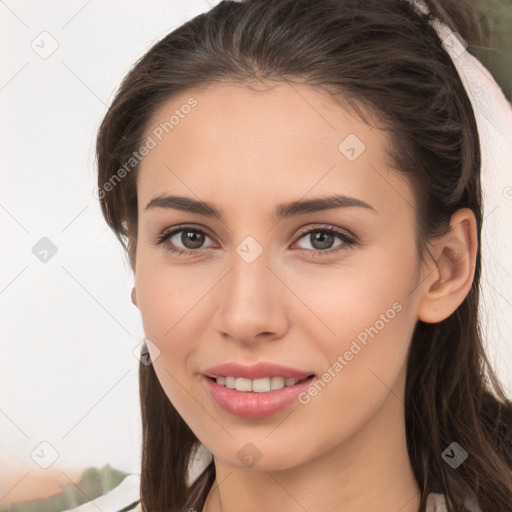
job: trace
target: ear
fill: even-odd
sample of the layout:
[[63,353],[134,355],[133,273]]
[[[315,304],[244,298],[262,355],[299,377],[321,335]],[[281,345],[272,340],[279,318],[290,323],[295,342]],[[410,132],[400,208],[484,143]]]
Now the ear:
[[137,307],[138,307],[137,305],[136,294],[136,290],[135,285],[132,289],[131,294],[131,300],[133,304]]
[[422,284],[422,296],[418,311],[418,319],[428,323],[436,323],[445,319],[453,313],[463,301],[469,292],[473,281],[478,243],[476,220],[473,212],[467,208],[463,208],[453,214],[450,221],[450,230],[446,234],[432,242],[430,249],[435,261],[435,267],[430,267],[428,276]]

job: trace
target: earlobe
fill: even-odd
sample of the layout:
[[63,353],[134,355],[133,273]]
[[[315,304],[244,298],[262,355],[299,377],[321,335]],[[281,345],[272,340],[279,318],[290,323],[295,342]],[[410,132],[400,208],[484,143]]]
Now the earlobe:
[[437,323],[451,315],[459,306],[470,291],[474,275],[478,242],[476,220],[472,210],[466,208],[458,210],[452,217],[450,224],[450,232],[434,242],[433,250],[435,254],[435,268],[424,282],[423,295],[418,312],[418,319],[428,323]]
[[131,300],[133,304],[137,307],[136,292],[136,290],[135,285],[132,289],[131,294]]

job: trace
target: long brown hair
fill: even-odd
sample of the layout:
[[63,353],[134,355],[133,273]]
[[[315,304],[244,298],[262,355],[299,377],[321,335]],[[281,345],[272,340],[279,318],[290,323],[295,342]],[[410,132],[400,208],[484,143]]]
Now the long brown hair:
[[[479,139],[473,109],[452,61],[431,24],[433,17],[440,19],[470,42],[478,42],[478,25],[464,3],[424,1],[431,14],[420,14],[409,1],[397,0],[248,0],[241,2],[223,2],[177,28],[150,49],[124,79],[102,123],[97,137],[98,193],[104,217],[127,252],[131,266],[135,269],[137,234],[137,202],[136,177],[138,166],[119,172],[147,137],[148,123],[163,102],[184,91],[216,82],[282,81],[303,84],[329,91],[341,105],[354,107],[362,116],[368,111],[391,136],[393,147],[389,150],[397,169],[409,177],[417,202],[417,239],[420,256],[425,256],[426,241],[447,230],[451,215],[460,208],[469,207],[476,216],[479,242],[482,222]],[[411,343],[405,394],[405,416],[409,457],[422,494],[420,510],[424,510],[428,493],[434,491],[446,494],[449,511],[462,510],[463,497],[473,495],[484,512],[504,512],[512,510],[512,408],[484,352],[478,317],[481,252],[479,247],[472,288],[458,310],[438,324],[417,323]],[[141,482],[141,504],[146,512],[200,510],[216,476],[213,461],[191,485],[187,480],[187,468],[199,442],[165,394],[151,365],[140,364],[140,394],[143,428]],[[442,452],[455,440],[470,453],[466,461],[455,470],[442,459]]]

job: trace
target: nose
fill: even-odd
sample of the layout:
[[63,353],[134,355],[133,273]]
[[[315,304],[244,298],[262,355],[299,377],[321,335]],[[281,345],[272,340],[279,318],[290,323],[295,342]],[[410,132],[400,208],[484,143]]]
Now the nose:
[[233,259],[233,265],[222,280],[213,299],[215,303],[215,310],[213,318],[213,328],[223,337],[245,345],[254,345],[264,340],[275,340],[283,337],[288,328],[288,318],[286,302],[286,288],[276,275],[264,250],[261,255],[250,263],[246,261],[235,252]]

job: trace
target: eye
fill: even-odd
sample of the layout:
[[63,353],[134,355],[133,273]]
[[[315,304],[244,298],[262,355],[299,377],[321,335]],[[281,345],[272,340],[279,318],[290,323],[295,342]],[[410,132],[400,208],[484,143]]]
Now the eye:
[[[305,240],[311,244],[315,250],[312,252],[311,256],[328,256],[355,245],[356,242],[354,238],[344,231],[328,226],[320,226],[302,233],[298,241]],[[337,237],[341,242],[336,245],[333,245]],[[301,249],[306,249],[308,248],[301,247]]]
[[[173,253],[189,255],[194,252],[199,252],[198,249],[203,249],[202,245],[206,238],[211,238],[203,230],[189,226],[184,226],[168,231],[164,232],[156,238],[156,244],[165,244],[166,249]],[[178,244],[182,243],[184,247],[182,247]]]

